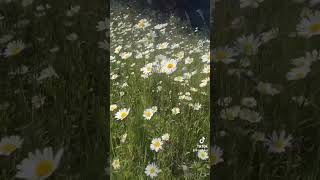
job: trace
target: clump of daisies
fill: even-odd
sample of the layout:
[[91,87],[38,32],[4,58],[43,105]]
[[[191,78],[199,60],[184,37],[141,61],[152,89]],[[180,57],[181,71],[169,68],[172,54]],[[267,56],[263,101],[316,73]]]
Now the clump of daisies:
[[150,146],[150,149],[156,152],[159,152],[162,148],[163,150],[163,146],[166,141],[169,141],[170,137],[170,134],[168,133],[166,133],[162,135],[161,138],[156,138],[152,139]]

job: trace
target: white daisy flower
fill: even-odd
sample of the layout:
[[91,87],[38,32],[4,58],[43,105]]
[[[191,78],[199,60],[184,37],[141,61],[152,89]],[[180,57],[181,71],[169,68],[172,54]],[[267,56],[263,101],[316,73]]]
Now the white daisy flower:
[[175,108],[171,108],[173,109],[171,110],[173,115],[176,115],[180,113],[180,109],[177,107],[173,107]]
[[218,105],[220,106],[224,106],[225,107],[230,105],[232,101],[232,97],[225,97],[223,98],[219,98],[217,102]]
[[154,29],[159,30],[165,28],[168,24],[169,23],[165,23],[163,24],[159,24],[154,27]]
[[280,91],[273,87],[272,88],[272,84],[271,83],[259,82],[257,86],[257,89],[261,94],[272,95],[272,96],[280,93]]
[[208,78],[206,78],[200,81],[202,82],[199,84],[199,87],[206,87],[207,86],[209,81],[210,81],[210,80],[209,76]]
[[127,133],[126,133],[122,135],[120,141],[122,143],[124,143],[126,141],[127,137]]
[[217,164],[224,161],[222,157],[223,153],[222,149],[219,147],[215,145],[215,147],[214,145],[211,149],[210,158],[210,163],[214,165],[218,165]]
[[252,139],[257,142],[259,141],[264,142],[266,138],[265,137],[265,133],[261,132],[254,132],[251,136]]
[[154,113],[153,109],[149,108],[145,110],[144,111],[143,116],[146,120],[150,120],[154,114]]
[[234,49],[227,47],[220,47],[214,50],[213,51],[213,60],[216,62],[221,62],[225,64],[229,64],[236,61],[237,60],[232,57],[239,55],[238,54]]
[[162,50],[163,49],[167,49],[169,44],[170,43],[165,42],[163,43],[161,43],[157,45],[157,49]]
[[110,104],[110,111],[115,111],[113,110],[117,109],[117,105],[116,104],[112,104],[111,106]]
[[145,174],[151,178],[153,178],[157,176],[160,171],[161,173],[161,170],[154,164],[156,163],[152,163],[148,165],[145,170]]
[[185,58],[185,64],[190,64],[195,60],[192,58],[189,57]]
[[74,41],[78,39],[78,35],[75,33],[70,33],[70,34],[66,36],[66,39],[70,41]]
[[148,77],[152,74],[153,70],[153,63],[149,63],[147,64],[139,70],[142,71],[143,75],[141,76],[147,78]]
[[115,170],[120,169],[120,163],[119,159],[114,159],[112,163],[112,166]]
[[210,63],[210,52],[207,53],[201,56],[202,62],[206,63]]
[[250,121],[248,122],[255,123],[260,122],[262,118],[260,114],[256,112],[246,108],[242,108],[240,111],[239,115],[240,119]]
[[116,46],[114,53],[119,54],[120,50],[121,52],[122,46],[118,46],[117,48]]
[[156,106],[152,106],[152,108],[150,109],[152,109],[154,113],[158,111],[158,107]]
[[278,137],[277,133],[274,131],[273,130],[272,136],[268,139],[266,139],[266,144],[269,148],[268,147],[269,152],[278,153],[286,152],[285,151],[286,147],[292,146],[290,141],[292,140],[292,136],[291,135],[285,136],[285,131],[281,131]]
[[23,140],[18,136],[9,136],[7,137],[3,137],[0,142],[0,155],[8,156],[16,150],[16,149],[21,148],[21,147]]
[[156,151],[157,152],[162,149],[163,141],[162,142],[161,138],[154,138],[151,143],[150,145],[150,149]]
[[286,75],[287,80],[295,80],[304,79],[311,70],[309,66],[304,66],[302,67],[292,68]]
[[40,150],[36,150],[35,153],[29,153],[28,158],[24,159],[17,167],[18,171],[15,177],[30,180],[42,180],[47,178],[52,175],[52,173],[56,170],[58,166],[63,153],[63,149],[59,150],[56,155],[54,155],[51,147],[43,148],[45,149],[41,152]]
[[312,14],[309,14],[306,18],[305,16],[297,26],[297,30],[299,35],[309,38],[315,35],[319,35],[320,33],[320,13],[316,13]]
[[120,55],[122,59],[127,59],[131,57],[132,55],[132,53],[130,52],[123,52],[125,53],[121,53]]
[[200,158],[202,160],[207,160],[209,158],[208,153],[208,151],[203,149],[201,149],[197,151],[197,155],[199,159]]
[[270,40],[274,39],[278,36],[279,30],[279,28],[274,28],[269,31],[262,33],[260,36],[262,42],[265,43],[269,42]]
[[173,73],[177,68],[177,61],[175,60],[164,60],[160,63],[162,64],[161,67],[162,72],[168,74],[168,75]]
[[139,21],[137,25],[136,23],[136,28],[143,29],[144,29],[150,26],[150,23],[146,20],[148,19],[142,19],[140,20]]
[[244,97],[243,99],[242,97],[241,104],[241,105],[251,108],[256,107],[257,103],[255,99],[256,98],[250,97]]
[[310,52],[306,52],[305,58],[310,61],[313,62],[320,60],[320,51],[315,49]]
[[103,31],[108,29],[109,27],[109,19],[107,18],[106,17],[104,21],[99,21],[97,27],[96,25],[97,31]]
[[124,109],[120,109],[115,115],[115,118],[118,120],[124,120],[128,115],[130,111],[130,107],[129,109],[125,108],[122,108]]
[[235,120],[235,117],[236,119],[239,115],[240,111],[240,106],[232,106],[232,107],[221,110],[220,115],[221,118],[227,120]]
[[59,77],[54,69],[50,64],[49,66],[41,71],[39,77],[38,76],[37,81],[41,81],[45,79],[52,78],[59,78]]
[[314,57],[309,53],[310,54],[305,55],[309,57],[305,58],[307,57],[302,57],[296,58],[291,60],[291,64],[297,67],[309,67],[311,66],[313,61],[315,61]]
[[168,133],[164,133],[166,134],[162,135],[162,137],[161,137],[163,141],[168,141],[170,138],[170,134]]
[[261,45],[259,38],[255,38],[253,34],[252,34],[248,36],[243,36],[239,38],[238,38],[236,43],[238,48],[240,52],[248,56],[255,55],[257,54],[259,46]]
[[13,56],[18,54],[24,50],[25,48],[25,44],[20,40],[16,41],[13,41],[7,44],[6,49],[4,51],[3,55],[6,57]]
[[201,109],[202,105],[199,103],[194,103],[196,104],[192,104],[192,108],[197,111]]

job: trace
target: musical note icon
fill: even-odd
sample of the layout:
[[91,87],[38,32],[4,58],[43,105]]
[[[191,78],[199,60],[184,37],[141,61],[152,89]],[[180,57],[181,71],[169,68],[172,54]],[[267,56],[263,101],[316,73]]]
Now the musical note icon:
[[203,144],[205,140],[205,137],[202,137],[199,141],[200,144]]

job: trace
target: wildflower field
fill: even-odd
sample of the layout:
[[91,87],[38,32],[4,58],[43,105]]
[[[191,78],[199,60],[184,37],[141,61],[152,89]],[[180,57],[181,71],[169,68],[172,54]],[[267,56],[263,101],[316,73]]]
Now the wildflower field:
[[211,167],[213,179],[234,180],[277,180],[313,180],[320,179],[319,115],[320,99],[319,88],[320,78],[319,74],[320,60],[319,44],[320,20],[319,1],[279,0],[241,0],[236,2],[231,0],[222,0],[215,3],[213,28],[210,39],[215,43],[212,49],[212,56],[214,64],[213,75],[211,82],[214,88],[213,98],[215,102],[212,106],[216,123],[216,131],[210,133],[215,133],[216,137],[214,144],[219,145],[223,150],[223,162]]
[[128,7],[127,4],[111,1],[111,31],[110,36],[111,42],[110,89],[111,103],[110,107],[111,139],[110,161],[111,165],[111,179],[147,179],[151,178],[164,179],[178,179],[182,178],[193,179],[209,179],[209,137],[210,133],[209,106],[210,87],[209,76],[210,71],[209,60],[209,39],[201,33],[194,33],[189,26],[172,16],[168,18],[161,17],[161,13],[137,7]]

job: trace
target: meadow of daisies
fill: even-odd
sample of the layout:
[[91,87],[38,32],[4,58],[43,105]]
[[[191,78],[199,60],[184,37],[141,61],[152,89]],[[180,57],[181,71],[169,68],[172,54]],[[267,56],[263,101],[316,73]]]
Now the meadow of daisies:
[[110,144],[110,170],[112,179],[148,179],[152,178],[165,179],[209,179],[209,137],[210,133],[209,106],[209,79],[210,68],[209,63],[209,40],[201,32],[195,33],[185,24],[174,17],[164,18],[160,13],[147,9],[141,9],[137,7],[128,7],[126,3],[111,1],[110,60],[110,97],[110,121],[111,127]]
[[319,74],[320,60],[319,42],[320,38],[320,20],[319,1],[310,0],[240,0],[238,4],[231,0],[216,1],[214,12],[214,29],[211,34],[214,45],[212,49],[212,58],[214,65],[212,82],[215,91],[211,94],[214,98],[215,102],[212,106],[215,112],[216,122],[216,138],[214,143],[224,151],[222,156],[211,155],[223,158],[223,162],[217,163],[211,168],[214,179],[236,180],[272,180],[276,179],[287,180],[315,180],[320,178],[319,115],[320,99],[319,88],[320,78]]
[[33,180],[54,179],[64,180],[81,179],[103,179],[106,174],[106,162],[107,140],[105,113],[108,108],[105,99],[107,79],[105,75],[107,40],[107,31],[109,22],[105,19],[107,10],[107,1],[88,2],[84,1],[23,0],[0,0],[0,127],[0,180],[21,179]]

